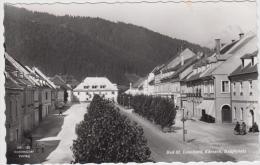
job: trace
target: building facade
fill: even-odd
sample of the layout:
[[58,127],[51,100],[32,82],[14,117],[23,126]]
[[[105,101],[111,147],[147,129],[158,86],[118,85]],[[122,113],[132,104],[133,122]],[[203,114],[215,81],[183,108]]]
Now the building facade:
[[240,34],[240,39],[232,42],[222,47],[220,45],[220,40],[216,40],[216,48],[218,48],[215,54],[205,59],[205,62],[200,64],[195,67],[192,73],[183,80],[182,87],[185,91],[187,97],[183,100],[185,105],[184,106],[188,114],[192,117],[200,118],[206,116],[214,119],[214,122],[224,123],[225,122],[231,123],[232,121],[231,99],[230,82],[228,77],[240,64],[240,57],[247,53],[250,53],[256,50],[256,35],[250,32],[245,36]]
[[87,102],[92,101],[94,95],[99,95],[105,98],[114,102],[117,102],[118,90],[117,85],[112,83],[105,77],[86,77],[73,91],[74,99],[77,99],[74,101]]
[[258,72],[257,67],[258,63],[257,58],[258,51],[256,51],[250,54],[245,54],[245,55],[241,57],[241,64],[235,71],[230,74],[229,78],[231,85],[231,97],[232,117],[232,121],[234,122],[238,121],[245,122],[249,129],[256,122],[258,126],[260,117],[259,119],[258,93],[259,91],[257,87],[258,83]]

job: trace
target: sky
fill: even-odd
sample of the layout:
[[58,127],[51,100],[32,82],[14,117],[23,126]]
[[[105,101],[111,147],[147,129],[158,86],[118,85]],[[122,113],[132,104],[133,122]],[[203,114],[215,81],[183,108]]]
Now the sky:
[[[129,23],[147,28],[154,31],[174,38],[183,39],[203,46],[214,47],[214,38],[220,38],[223,43],[231,42],[232,39],[238,39],[238,34],[242,32],[246,33],[250,31],[256,31],[256,2],[236,2],[204,3],[187,3],[172,3],[134,4],[65,4],[46,4],[38,5],[40,4],[15,5],[18,7],[23,7],[30,10],[46,12],[57,15],[66,15],[64,14],[81,16],[98,17],[106,19],[115,22],[119,21],[122,22]],[[112,0],[103,0],[106,1],[114,1]]]

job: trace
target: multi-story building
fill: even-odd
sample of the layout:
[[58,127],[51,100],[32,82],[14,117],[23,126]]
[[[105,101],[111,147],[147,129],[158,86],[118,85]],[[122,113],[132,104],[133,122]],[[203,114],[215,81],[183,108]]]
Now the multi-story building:
[[11,150],[17,147],[17,146],[21,144],[22,138],[22,134],[23,130],[22,125],[22,112],[23,92],[24,88],[20,85],[18,83],[15,79],[15,77],[10,75],[12,73],[6,72],[5,73],[5,96],[6,112],[5,110],[6,117],[6,121],[5,126],[6,124],[6,133],[7,151]]
[[118,91],[117,85],[112,83],[105,77],[86,77],[73,91],[74,98],[78,101],[82,102],[91,101],[93,98],[95,94],[99,95],[105,98],[115,102],[117,101]]
[[181,79],[191,72],[192,68],[192,65],[198,60],[198,56],[193,52],[187,48],[185,50],[181,52],[178,56],[162,66],[157,68],[154,72],[155,76],[154,81],[155,85],[154,89],[154,93],[156,96],[169,97],[174,99],[174,102],[176,106],[180,106],[181,102],[180,101],[180,79]]
[[182,81],[182,87],[185,91],[187,97],[183,98],[184,106],[186,110],[188,115],[193,116],[199,118],[206,114],[214,118],[216,122],[232,122],[231,98],[230,97],[230,82],[227,76],[234,71],[240,64],[240,57],[247,53],[251,53],[256,50],[256,35],[251,32],[245,36],[242,34],[240,34],[240,39],[232,42],[222,47],[221,46],[220,40],[216,40],[216,53],[209,57],[203,60],[206,61],[202,63],[195,66],[193,72],[186,77]]
[[6,66],[9,66],[7,67],[12,68],[12,75],[14,75],[15,76],[18,83],[20,85],[23,87],[23,98],[21,104],[22,112],[21,117],[22,115],[22,132],[26,132],[31,131],[36,124],[35,121],[34,116],[35,118],[34,103],[34,94],[35,88],[39,85],[35,80],[29,73],[25,67],[19,62],[10,56],[9,54],[5,53]]
[[56,87],[54,83],[48,79],[46,75],[42,73],[43,72],[38,69],[39,68],[33,67],[31,71],[33,71],[30,73],[34,74],[34,76],[40,85],[39,89],[38,87],[39,93],[39,121],[43,120],[49,113],[51,110],[55,110],[54,102],[53,98],[56,94],[55,93]]
[[258,63],[257,58],[258,51],[249,54],[245,54],[245,55],[241,57],[241,65],[236,68],[229,76],[229,78],[231,85],[231,96],[232,118],[233,122],[239,121],[243,121],[245,122],[247,126],[251,127],[254,123],[255,122],[258,124],[260,118],[259,117],[258,95],[258,91],[259,92],[257,87],[258,83],[258,72],[257,67]]
[[57,98],[56,107],[60,107],[59,108],[65,105],[66,103],[71,101],[72,90],[66,83],[62,78],[61,76],[57,75],[56,75],[53,77],[49,79],[55,84],[56,88]]

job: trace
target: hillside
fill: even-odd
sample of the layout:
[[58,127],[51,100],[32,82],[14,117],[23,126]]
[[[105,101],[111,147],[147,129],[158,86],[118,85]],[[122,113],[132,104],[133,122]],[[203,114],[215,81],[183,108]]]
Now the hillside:
[[143,76],[153,69],[157,65],[166,61],[176,55],[182,43],[184,48],[188,47],[195,52],[199,51],[208,52],[209,50],[183,40],[173,39],[167,36],[156,33],[145,28],[120,22],[117,23],[98,18],[67,16],[56,16],[46,13],[32,12],[24,9],[11,6],[5,6],[5,15],[4,19],[5,35],[7,51],[14,57],[25,64],[31,66],[37,66],[50,76],[59,73],[72,75],[80,81],[87,76],[106,76],[114,82],[121,84],[127,84],[131,78],[127,77],[130,75]]

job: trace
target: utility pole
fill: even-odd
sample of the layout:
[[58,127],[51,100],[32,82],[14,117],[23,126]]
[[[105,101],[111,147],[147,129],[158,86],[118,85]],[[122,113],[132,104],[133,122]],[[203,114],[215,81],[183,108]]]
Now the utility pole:
[[128,97],[129,101],[128,99],[129,102],[129,106],[128,107],[130,110],[130,94]]
[[184,108],[182,108],[183,114],[182,120],[183,124],[183,142],[185,142],[185,136],[186,132],[185,127],[185,116],[184,118],[185,114],[184,116],[185,112],[184,114]]

